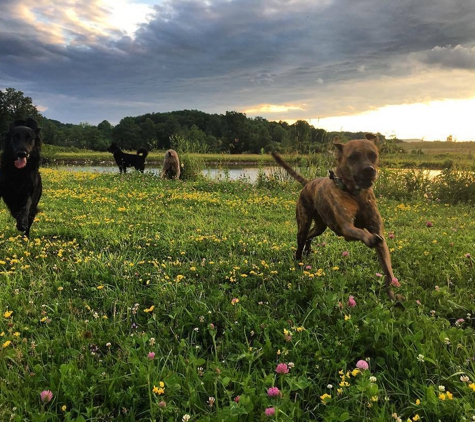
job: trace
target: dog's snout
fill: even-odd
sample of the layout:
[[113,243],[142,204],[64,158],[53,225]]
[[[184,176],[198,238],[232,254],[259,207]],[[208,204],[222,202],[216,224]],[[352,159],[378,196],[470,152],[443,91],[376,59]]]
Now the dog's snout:
[[376,175],[376,169],[372,166],[368,166],[363,169],[363,175],[368,178],[374,178]]
[[16,154],[18,158],[26,158],[28,155],[27,151],[23,150],[20,150],[19,152],[18,150]]

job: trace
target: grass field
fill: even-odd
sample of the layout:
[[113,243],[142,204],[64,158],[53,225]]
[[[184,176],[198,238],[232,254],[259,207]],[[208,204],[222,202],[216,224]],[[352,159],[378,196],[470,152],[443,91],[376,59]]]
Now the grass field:
[[16,233],[14,221],[1,206],[0,267],[0,420],[27,421],[347,421],[453,421],[472,420],[475,414],[475,316],[474,279],[475,211],[471,204],[450,205],[431,192],[421,181],[407,176],[383,174],[376,189],[395,274],[402,286],[396,290],[407,298],[402,306],[388,301],[375,252],[358,243],[348,243],[328,231],[315,241],[315,252],[301,263],[293,261],[296,231],[294,213],[299,185],[262,179],[257,185],[239,182],[163,181],[150,174],[90,174],[43,169],[44,187],[41,209],[28,242]]

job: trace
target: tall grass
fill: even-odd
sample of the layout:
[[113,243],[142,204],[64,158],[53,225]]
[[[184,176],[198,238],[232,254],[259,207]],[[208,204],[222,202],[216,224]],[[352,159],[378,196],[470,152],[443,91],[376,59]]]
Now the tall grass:
[[27,421],[185,421],[309,421],[470,420],[475,414],[473,247],[475,243],[475,213],[472,206],[461,202],[452,206],[423,194],[414,186],[414,196],[394,200],[389,194],[394,183],[381,180],[379,206],[384,220],[395,273],[402,285],[398,290],[408,299],[400,306],[387,300],[375,252],[358,243],[348,243],[328,231],[315,241],[315,252],[302,262],[294,262],[296,228],[294,218],[295,203],[300,187],[297,183],[277,180],[256,184],[202,180],[181,182],[162,180],[152,174],[86,174],[43,169],[44,189],[40,212],[28,241],[17,235],[12,217],[1,207],[0,264],[0,420]]

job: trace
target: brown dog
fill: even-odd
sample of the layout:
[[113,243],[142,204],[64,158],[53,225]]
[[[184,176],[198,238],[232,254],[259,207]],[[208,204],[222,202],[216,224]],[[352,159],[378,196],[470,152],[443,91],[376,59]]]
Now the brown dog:
[[[368,247],[375,248],[385,276],[387,294],[393,301],[395,297],[391,287],[394,277],[388,248],[383,236],[383,222],[377,207],[376,200],[372,187],[377,175],[377,166],[379,158],[378,149],[375,144],[378,140],[378,136],[371,134],[365,134],[366,139],[352,140],[345,144],[337,142],[338,138],[334,139],[334,144],[337,149],[337,167],[335,172],[330,171],[330,178],[318,178],[309,181],[297,173],[276,153],[272,154],[277,163],[283,167],[287,172],[304,186],[297,203],[296,214],[298,229],[296,259],[300,260],[304,250],[309,255],[311,248],[311,242],[313,238],[323,233],[327,227],[348,241],[360,240]],[[314,224],[311,230],[312,220]]]
[[161,176],[162,178],[175,179],[179,179],[181,171],[180,168],[180,163],[178,155],[175,150],[169,149],[165,154],[164,162],[162,171]]

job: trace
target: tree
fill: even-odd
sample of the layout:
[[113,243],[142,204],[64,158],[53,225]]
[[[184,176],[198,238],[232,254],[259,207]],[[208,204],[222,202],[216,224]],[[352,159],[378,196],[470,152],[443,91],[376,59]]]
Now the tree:
[[291,127],[291,140],[293,141],[294,149],[302,153],[308,153],[310,148],[311,138],[311,128],[310,124],[306,121],[302,120],[297,120]]
[[143,140],[146,144],[149,150],[157,146],[157,139],[155,123],[149,118],[146,118],[144,122],[140,124],[140,128],[142,133],[143,139]]
[[142,136],[140,127],[136,123],[134,117],[124,117],[113,129],[112,133],[114,141],[118,144],[120,148],[132,150],[137,149],[143,146]]
[[224,119],[225,123],[225,137],[229,147],[230,152],[233,154],[238,154],[247,151],[249,144],[250,137],[249,128],[250,124],[245,114],[233,111],[231,112],[227,111]]
[[97,128],[102,134],[104,138],[110,141],[112,140],[112,133],[113,127],[110,122],[106,121],[108,120],[103,120],[102,122],[98,124]]
[[41,116],[37,109],[33,104],[31,97],[25,97],[23,92],[15,90],[14,88],[6,88],[4,92],[0,90],[0,136],[3,136],[8,131],[10,123],[16,120],[22,120],[31,117],[40,120]]

